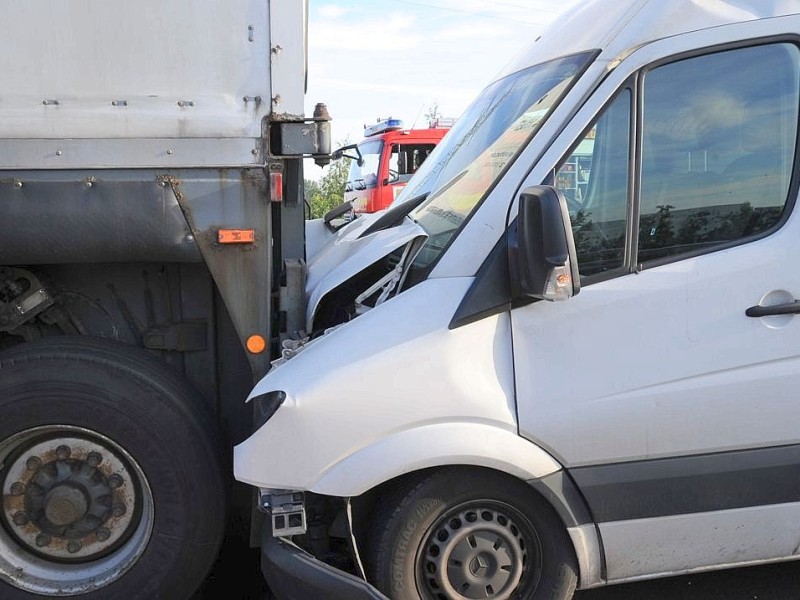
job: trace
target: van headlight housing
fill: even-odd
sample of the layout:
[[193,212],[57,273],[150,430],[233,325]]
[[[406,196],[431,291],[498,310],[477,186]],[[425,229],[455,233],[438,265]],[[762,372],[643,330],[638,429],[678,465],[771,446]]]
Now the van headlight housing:
[[286,393],[282,391],[278,390],[259,395],[251,399],[254,412],[254,430],[261,428],[276,412],[286,399]]

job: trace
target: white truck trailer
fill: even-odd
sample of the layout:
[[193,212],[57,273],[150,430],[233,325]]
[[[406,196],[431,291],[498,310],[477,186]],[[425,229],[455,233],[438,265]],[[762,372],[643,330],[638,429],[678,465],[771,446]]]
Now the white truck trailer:
[[5,57],[0,92],[0,349],[0,599],[66,596],[85,598],[178,599],[190,597],[214,561],[229,522],[250,524],[250,489],[231,494],[230,447],[250,433],[252,417],[244,401],[250,388],[268,369],[272,344],[284,330],[300,329],[297,310],[278,313],[277,299],[302,286],[303,232],[302,157],[330,152],[324,106],[312,117],[304,118],[307,2],[299,0],[106,0],[12,0],[4,3],[0,53]]
[[[800,272],[798,117],[800,110],[800,8],[795,0],[603,0],[581,4],[563,17],[489,85],[436,148],[389,211],[359,218],[332,235],[327,247],[309,234],[308,343],[287,346],[285,359],[256,386],[250,400],[258,415],[256,432],[235,449],[235,477],[257,488],[266,511],[262,561],[269,581],[285,598],[493,599],[567,600],[576,589],[701,570],[800,558]],[[350,551],[350,574],[334,571],[330,553],[310,557],[324,535]]]

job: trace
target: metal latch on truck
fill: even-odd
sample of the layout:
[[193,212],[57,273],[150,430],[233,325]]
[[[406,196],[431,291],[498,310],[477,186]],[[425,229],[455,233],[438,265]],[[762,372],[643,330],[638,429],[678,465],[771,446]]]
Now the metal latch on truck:
[[296,120],[286,115],[276,115],[271,118],[269,128],[270,154],[276,157],[287,158],[295,158],[309,156],[314,159],[317,166],[324,166],[330,163],[332,146],[331,141],[330,122],[331,118],[324,103],[317,103],[313,115],[310,119],[300,117]]

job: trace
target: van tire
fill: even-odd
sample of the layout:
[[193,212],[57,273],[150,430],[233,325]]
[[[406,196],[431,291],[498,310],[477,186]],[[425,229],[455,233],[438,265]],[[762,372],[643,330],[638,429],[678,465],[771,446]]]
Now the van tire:
[[481,586],[489,599],[564,600],[572,598],[578,579],[578,570],[574,550],[564,527],[552,507],[523,482],[492,470],[464,467],[453,467],[430,472],[421,478],[406,479],[379,500],[370,528],[368,572],[371,582],[392,600],[446,600],[469,597],[469,589],[460,586]]
[[144,350],[110,341],[76,337],[48,337],[0,352],[0,455],[3,465],[0,476],[5,508],[0,509],[0,599],[17,600],[67,595],[87,600],[122,598],[127,600],[162,599],[176,600],[190,598],[209,571],[219,551],[226,521],[226,486],[219,438],[208,403],[180,375]]

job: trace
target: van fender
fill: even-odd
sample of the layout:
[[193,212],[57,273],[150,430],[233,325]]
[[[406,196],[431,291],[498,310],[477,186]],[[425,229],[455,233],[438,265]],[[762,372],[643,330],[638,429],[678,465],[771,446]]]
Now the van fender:
[[396,432],[375,441],[329,466],[310,488],[312,492],[341,497],[358,496],[383,483],[401,475],[427,468],[456,465],[470,465],[491,468],[524,480],[539,479],[559,471],[563,468],[549,453],[510,430],[493,424],[470,422],[429,423]]
[[514,432],[492,424],[469,422],[450,422],[423,425],[394,433],[362,448],[330,466],[310,488],[313,492],[325,495],[344,497],[358,496],[396,477],[428,468],[461,465],[468,465],[493,469],[526,481],[551,504],[563,522],[573,544],[580,572],[580,589],[602,585],[604,561],[598,534],[585,501],[569,475],[548,452]]

